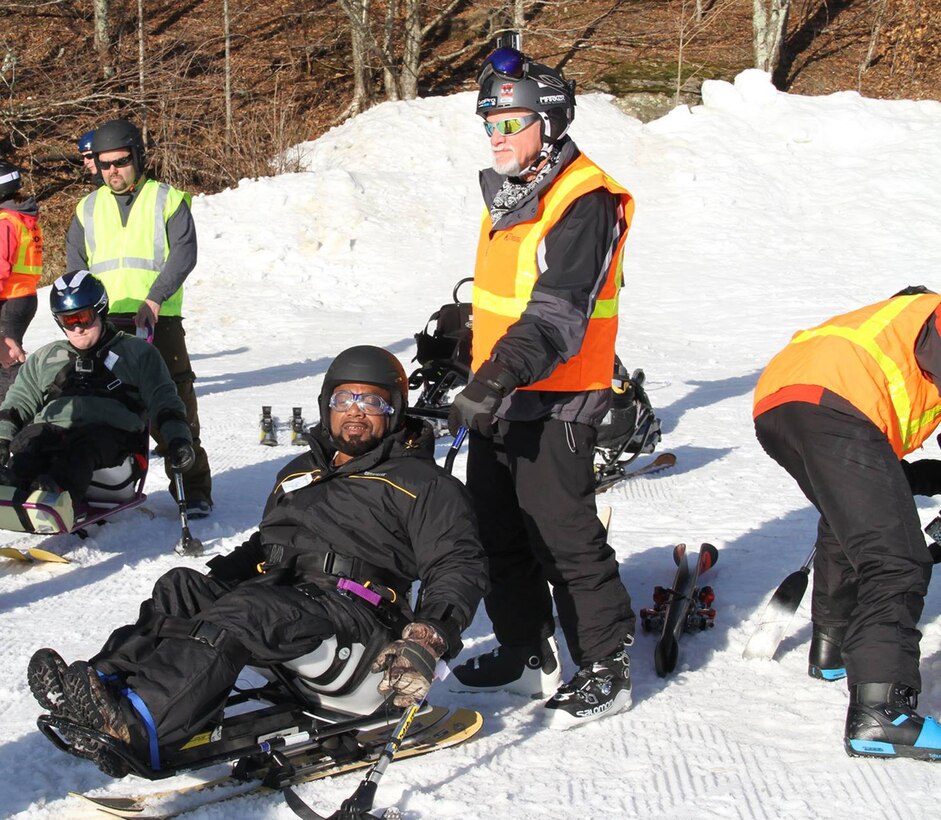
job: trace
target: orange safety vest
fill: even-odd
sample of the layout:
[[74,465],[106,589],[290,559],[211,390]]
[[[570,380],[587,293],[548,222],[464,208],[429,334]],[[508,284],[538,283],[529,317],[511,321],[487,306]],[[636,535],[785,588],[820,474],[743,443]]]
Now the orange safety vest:
[[528,305],[538,274],[537,258],[545,237],[576,199],[601,187],[618,196],[618,237],[579,352],[567,361],[559,364],[548,377],[520,389],[552,391],[583,391],[610,387],[618,323],[618,295],[622,282],[622,263],[623,249],[635,204],[629,192],[609,177],[582,153],[562,171],[540,200],[537,215],[530,221],[519,223],[505,230],[494,230],[489,211],[484,210],[478,246],[472,300],[473,312],[472,368],[475,372],[490,356],[495,345],[521,316]]
[[789,344],[773,358],[760,377],[754,395],[753,413],[755,417],[781,404],[794,401],[819,404],[824,390],[831,391],[849,402],[886,434],[896,454],[900,457],[917,449],[941,422],[941,396],[936,386],[920,369],[914,355],[914,348],[923,326],[941,304],[941,296],[933,294],[896,297],[835,317],[812,329],[796,333]]
[[30,228],[15,211],[0,210],[0,219],[6,220],[16,226],[18,234],[18,250],[15,259],[10,259],[11,273],[0,289],[0,299],[10,299],[36,294],[38,282],[42,274],[43,234],[37,219]]

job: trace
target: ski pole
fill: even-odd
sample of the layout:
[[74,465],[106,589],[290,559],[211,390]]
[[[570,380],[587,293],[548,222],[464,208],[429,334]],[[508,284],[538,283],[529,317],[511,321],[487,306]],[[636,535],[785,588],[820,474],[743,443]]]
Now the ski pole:
[[444,468],[449,474],[452,473],[453,465],[455,459],[468,434],[468,430],[466,426],[461,426],[458,431],[450,448],[449,449],[444,462]]
[[[342,803],[340,809],[326,818],[314,811],[288,786],[282,790],[286,801],[294,813],[305,820],[372,820],[375,816],[370,814],[379,782],[405,738],[415,717],[426,704],[427,695],[419,701],[408,707],[399,720],[379,756],[351,796]],[[449,676],[451,670],[443,660],[438,660],[433,680],[443,680]]]
[[189,529],[186,508],[186,504],[181,471],[173,469],[173,474],[175,485],[182,529],[181,540],[176,549],[179,554],[193,556],[201,556],[203,552],[203,544],[199,539],[192,536]]
[[425,703],[424,697],[420,702],[408,707],[399,720],[379,757],[369,770],[352,795],[343,802],[339,810],[327,817],[320,815],[309,806],[288,786],[282,790],[287,804],[297,816],[307,820],[364,820],[375,817],[369,813],[372,808],[379,782],[409,730],[413,720]]

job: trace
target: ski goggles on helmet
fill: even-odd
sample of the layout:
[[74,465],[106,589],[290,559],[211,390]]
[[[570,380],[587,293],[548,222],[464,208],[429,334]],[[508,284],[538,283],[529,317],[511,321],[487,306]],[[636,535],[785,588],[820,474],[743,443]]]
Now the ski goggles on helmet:
[[492,123],[485,120],[484,127],[488,136],[492,136],[493,132],[497,131],[504,136],[517,134],[541,118],[536,114],[532,114],[521,117],[514,117]]
[[113,166],[117,168],[124,168],[130,166],[133,161],[133,156],[129,154],[111,161],[104,161],[99,158],[96,163],[101,170],[108,170]]
[[332,394],[328,404],[330,408],[342,413],[351,409],[355,403],[365,415],[390,415],[394,414],[394,408],[380,395],[373,393],[357,393],[347,390],[338,390]]
[[88,307],[64,313],[59,313],[55,315],[57,323],[64,329],[73,330],[81,328],[87,328],[93,326],[99,314],[94,307]]
[[477,77],[477,82],[480,86],[490,75],[495,73],[502,77],[517,80],[521,79],[525,76],[528,60],[521,52],[516,49],[504,47],[496,50],[487,57]]

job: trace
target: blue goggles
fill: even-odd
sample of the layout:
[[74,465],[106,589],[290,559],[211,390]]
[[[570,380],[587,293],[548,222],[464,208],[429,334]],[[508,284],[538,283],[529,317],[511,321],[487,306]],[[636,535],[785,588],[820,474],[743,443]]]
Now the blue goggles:
[[365,415],[390,415],[394,414],[394,408],[384,399],[380,395],[373,393],[357,393],[347,390],[338,390],[332,394],[328,404],[330,408],[339,412],[347,412],[356,404]]
[[494,73],[509,79],[519,80],[525,76],[527,65],[529,61],[521,52],[516,49],[506,47],[497,49],[487,57],[477,77],[477,82],[480,86],[486,78]]

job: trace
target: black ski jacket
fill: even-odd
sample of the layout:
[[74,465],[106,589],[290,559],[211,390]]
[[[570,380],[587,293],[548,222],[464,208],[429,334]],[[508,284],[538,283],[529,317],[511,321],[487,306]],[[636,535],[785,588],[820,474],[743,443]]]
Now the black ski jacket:
[[445,657],[454,657],[461,649],[460,633],[470,624],[482,596],[488,591],[488,572],[475,518],[464,486],[434,462],[434,439],[427,423],[408,418],[403,429],[385,438],[377,447],[337,468],[331,464],[336,451],[325,429],[319,424],[309,433],[310,450],[280,470],[257,533],[230,554],[208,562],[214,576],[231,582],[257,576],[258,572],[285,574],[279,582],[300,586],[312,583],[325,590],[335,588],[340,574],[362,583],[369,581],[395,589],[400,607],[411,618],[408,602],[411,583],[421,581],[421,593],[413,618],[433,624],[449,643]]

